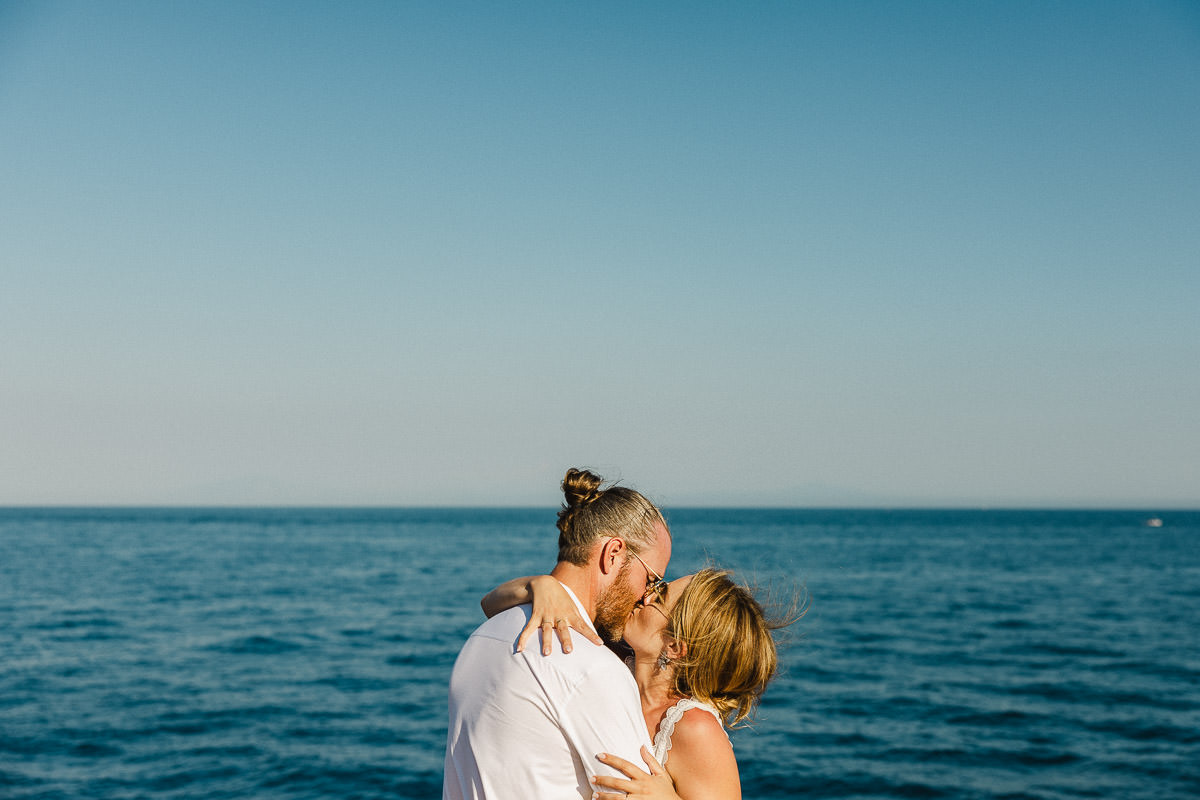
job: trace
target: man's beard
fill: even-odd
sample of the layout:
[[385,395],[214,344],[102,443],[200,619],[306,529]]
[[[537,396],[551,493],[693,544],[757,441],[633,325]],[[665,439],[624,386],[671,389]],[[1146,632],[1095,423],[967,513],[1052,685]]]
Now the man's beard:
[[620,641],[626,621],[641,596],[629,589],[627,577],[632,565],[632,559],[627,559],[618,572],[614,581],[598,598],[594,623],[598,633],[607,642],[616,642]]

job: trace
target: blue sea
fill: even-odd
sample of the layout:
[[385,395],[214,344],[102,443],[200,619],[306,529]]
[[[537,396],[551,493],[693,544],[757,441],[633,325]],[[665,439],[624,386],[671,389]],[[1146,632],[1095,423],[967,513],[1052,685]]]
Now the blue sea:
[[[439,798],[448,676],[459,646],[482,618],[477,599],[503,578],[550,569],[556,543],[553,509],[0,509],[0,797],[24,800],[68,798]],[[769,690],[755,724],[732,734],[747,798],[969,798],[1011,800],[1200,798],[1200,512],[1108,511],[726,510],[677,509],[667,515],[675,537],[672,577],[711,562],[732,568],[785,604],[801,588],[810,607],[782,644],[783,672]]]

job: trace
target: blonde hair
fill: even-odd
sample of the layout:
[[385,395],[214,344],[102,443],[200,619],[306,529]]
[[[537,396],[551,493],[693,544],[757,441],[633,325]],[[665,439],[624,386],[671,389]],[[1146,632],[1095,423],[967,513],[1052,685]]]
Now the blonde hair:
[[794,622],[798,614],[786,619],[769,620],[760,604],[749,589],[732,581],[727,571],[705,568],[694,575],[670,613],[666,633],[688,645],[684,657],[675,660],[674,689],[679,695],[691,697],[715,707],[726,725],[733,726],[748,718],[755,709],[766,687],[777,671],[777,651],[773,631]]
[[557,528],[560,532],[558,560],[582,566],[586,564],[596,543],[606,537],[618,537],[626,541],[632,552],[639,553],[653,545],[655,538],[654,523],[666,523],[659,509],[638,491],[616,485],[601,490],[602,478],[590,471],[572,468],[567,471],[561,485],[566,500],[558,514]]

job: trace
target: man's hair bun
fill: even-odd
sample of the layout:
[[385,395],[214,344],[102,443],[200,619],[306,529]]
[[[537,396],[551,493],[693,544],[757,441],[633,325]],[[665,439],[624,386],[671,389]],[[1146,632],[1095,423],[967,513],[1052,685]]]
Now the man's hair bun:
[[567,472],[562,482],[561,486],[568,507],[584,506],[598,499],[602,493],[599,488],[602,482],[601,477],[587,470],[571,468]]

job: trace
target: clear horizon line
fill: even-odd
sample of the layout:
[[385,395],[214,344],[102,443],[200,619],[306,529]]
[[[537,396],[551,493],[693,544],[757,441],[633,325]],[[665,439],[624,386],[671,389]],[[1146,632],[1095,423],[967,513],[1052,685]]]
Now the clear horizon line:
[[[1200,512],[1200,506],[1174,503],[1097,505],[1032,503],[1000,503],[990,504],[956,503],[931,504],[915,503],[809,504],[715,504],[683,503],[663,507],[667,514],[674,510],[900,511],[1125,511],[1156,512]],[[0,503],[0,510],[188,510],[192,509],[223,510],[418,510],[444,509],[511,510],[555,510],[561,506],[550,504],[459,503],[453,504],[351,503],[119,503]]]

